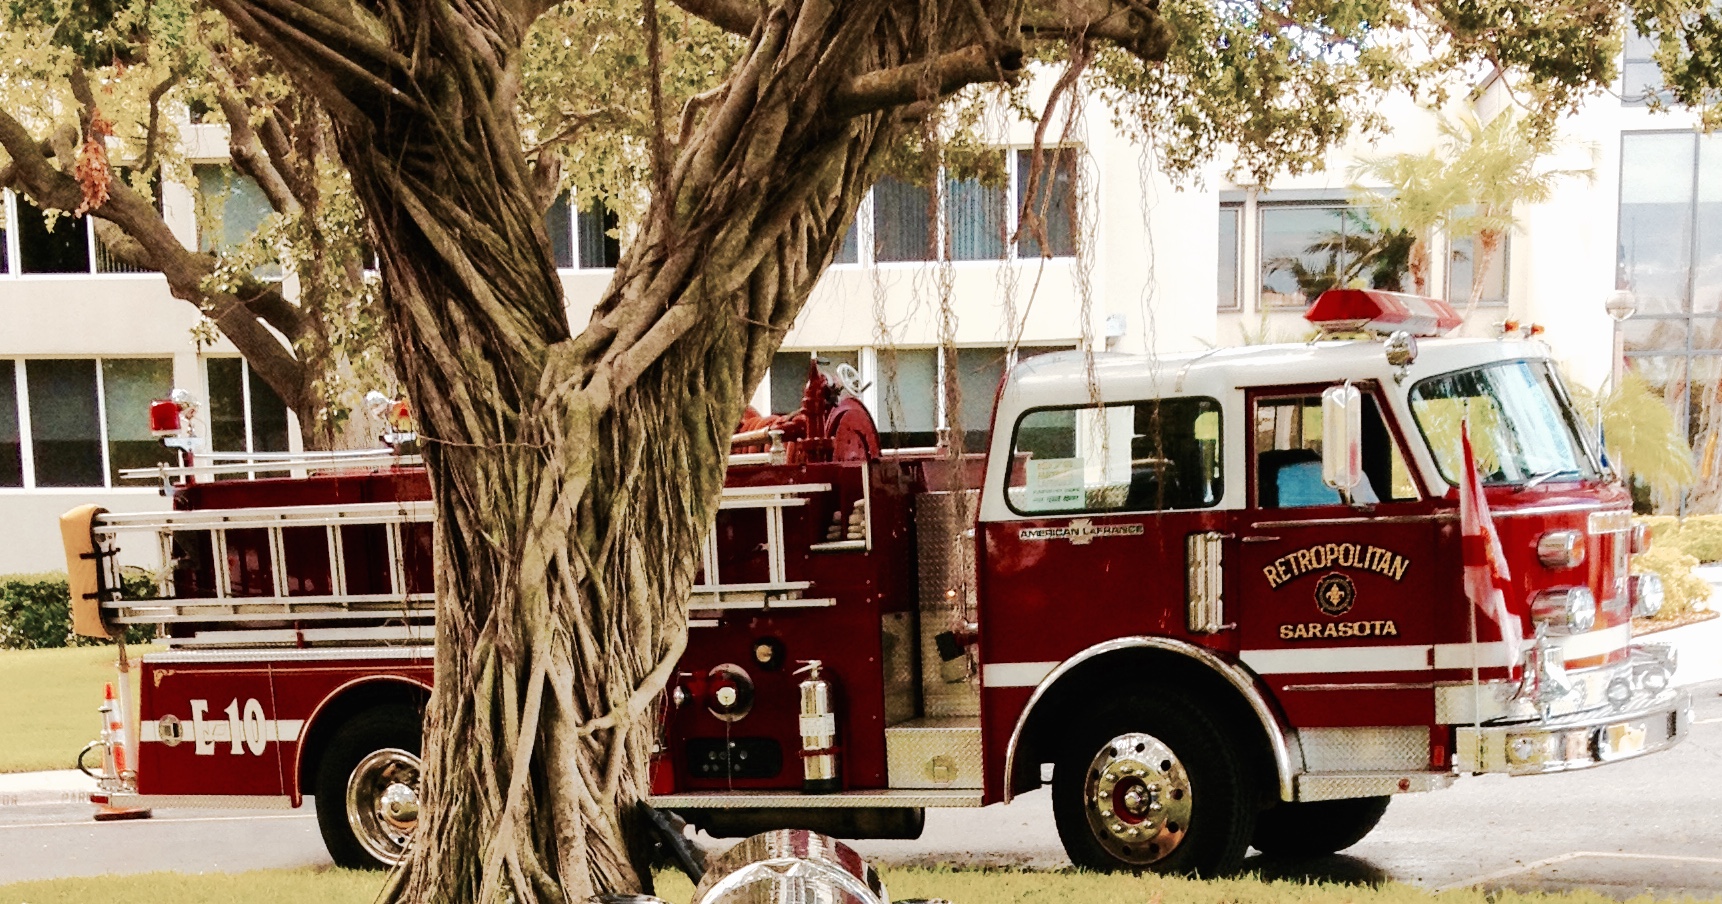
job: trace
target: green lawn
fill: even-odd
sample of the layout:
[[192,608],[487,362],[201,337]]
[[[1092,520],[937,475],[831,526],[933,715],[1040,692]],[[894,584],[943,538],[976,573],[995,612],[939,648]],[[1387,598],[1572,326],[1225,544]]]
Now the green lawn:
[[[114,680],[115,646],[102,646],[36,650],[0,650],[0,724],[7,728],[0,732],[0,773],[73,768],[73,761],[81,747],[97,737],[101,726],[97,708],[102,700],[103,684]],[[135,663],[132,696],[134,721],[137,695],[135,658],[150,648],[129,647]]]
[[[957,904],[1244,904],[1435,904],[1437,896],[1401,883],[1367,886],[1263,882],[1248,878],[1208,881],[1070,873],[921,869],[884,870],[883,876],[892,901],[921,897],[943,898]],[[0,886],[0,904],[85,904],[92,901],[123,901],[127,904],[212,904],[315,901],[319,904],[372,904],[382,879],[376,873],[302,869],[195,875],[160,873],[136,876],[39,881]],[[1440,894],[1439,904],[1615,904],[1614,900],[1595,892],[1540,894],[1462,890]],[[661,875],[658,894],[671,904],[691,903],[692,885],[679,875]]]

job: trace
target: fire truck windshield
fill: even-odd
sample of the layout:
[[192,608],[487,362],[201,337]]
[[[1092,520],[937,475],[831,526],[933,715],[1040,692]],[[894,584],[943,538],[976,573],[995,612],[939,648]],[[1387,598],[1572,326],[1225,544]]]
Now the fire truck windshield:
[[1578,429],[1578,421],[1565,394],[1544,361],[1517,361],[1496,363],[1426,379],[1416,384],[1410,392],[1410,408],[1446,481],[1457,485],[1462,476],[1461,424],[1467,417],[1478,471],[1485,483],[1534,485],[1558,477],[1595,478],[1598,472]]

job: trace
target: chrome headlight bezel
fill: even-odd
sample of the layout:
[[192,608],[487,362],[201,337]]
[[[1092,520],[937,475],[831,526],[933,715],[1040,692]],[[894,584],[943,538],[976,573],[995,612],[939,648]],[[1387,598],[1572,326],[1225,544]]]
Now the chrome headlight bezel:
[[1577,567],[1585,561],[1585,534],[1576,530],[1557,530],[1544,533],[1537,541],[1537,553],[1539,561],[1546,567],[1552,569],[1565,569]]
[[1571,587],[1540,591],[1532,599],[1532,618],[1535,623],[1544,627],[1549,634],[1569,635],[1586,633],[1595,626],[1597,614],[1597,604],[1594,596],[1587,587]]
[[1632,613],[1634,617],[1649,618],[1660,612],[1665,602],[1665,588],[1659,575],[1652,573],[1630,575],[1629,580],[1629,595],[1632,601]]

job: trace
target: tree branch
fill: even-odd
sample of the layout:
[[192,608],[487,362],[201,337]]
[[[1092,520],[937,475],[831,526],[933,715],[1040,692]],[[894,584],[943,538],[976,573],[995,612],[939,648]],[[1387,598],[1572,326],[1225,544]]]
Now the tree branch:
[[1020,75],[1024,61],[1022,48],[1011,45],[992,48],[977,44],[941,55],[929,61],[873,71],[852,79],[838,91],[833,104],[833,115],[844,119],[933,98],[940,99],[967,85],[985,82],[1013,83]]
[[1083,38],[1102,40],[1116,45],[1149,62],[1163,62],[1169,52],[1173,36],[1170,27],[1159,13],[1159,0],[1054,0],[1043,5],[1032,5],[1025,9],[1020,27],[1024,34],[1036,38],[1072,39]]
[[[128,262],[161,271],[173,295],[209,311],[229,338],[290,405],[296,406],[303,393],[304,367],[281,340],[263,326],[264,321],[292,341],[306,334],[306,316],[280,295],[280,286],[246,277],[231,295],[205,292],[202,281],[219,266],[215,255],[187,250],[162,219],[155,206],[120,179],[110,179],[108,201],[91,213],[121,229],[137,246],[134,250],[119,242]],[[74,211],[83,200],[78,180],[56,168],[39,141],[11,114],[0,109],[0,145],[13,160],[6,172],[5,186],[21,191],[40,206]]]
[[752,34],[758,20],[758,8],[740,0],[671,0],[686,12],[731,33],[745,37]]
[[238,96],[230,83],[223,82],[216,86],[217,98],[228,124],[230,157],[234,166],[256,182],[274,209],[287,216],[296,216],[303,212],[303,206],[286,179],[276,166],[270,154],[266,152],[250,122],[248,108]]
[[155,166],[160,128],[161,102],[168,91],[182,80],[182,74],[176,70],[171,72],[160,82],[152,88],[148,98],[148,118],[145,133],[145,142],[144,151],[138,164],[140,170],[147,172]]

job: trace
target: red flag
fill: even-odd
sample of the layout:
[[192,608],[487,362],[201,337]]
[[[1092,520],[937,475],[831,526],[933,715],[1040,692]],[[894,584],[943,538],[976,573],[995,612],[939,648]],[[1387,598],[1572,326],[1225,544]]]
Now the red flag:
[[1510,667],[1516,668],[1524,642],[1522,622],[1507,609],[1505,595],[1510,585],[1510,573],[1488,506],[1475,462],[1466,418],[1462,423],[1463,478],[1459,493],[1463,574],[1467,596],[1480,614],[1496,625],[1505,643]]

